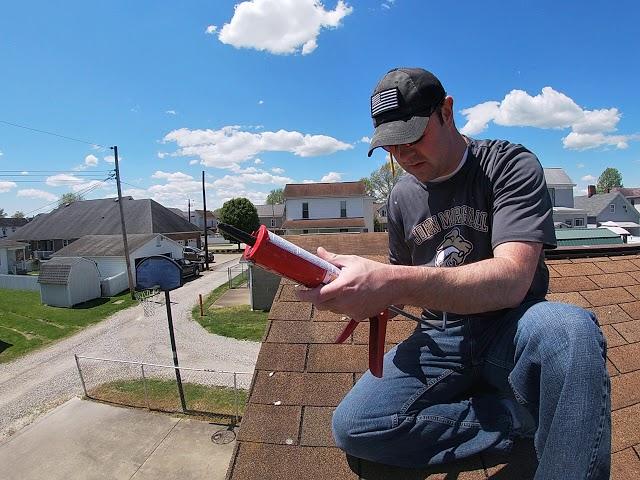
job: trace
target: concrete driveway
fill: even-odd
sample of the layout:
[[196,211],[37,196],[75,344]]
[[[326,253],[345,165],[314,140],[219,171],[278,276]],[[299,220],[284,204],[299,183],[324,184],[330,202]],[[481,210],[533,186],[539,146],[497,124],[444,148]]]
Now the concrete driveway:
[[216,445],[210,438],[225,427],[202,421],[119,407],[73,398],[17,434],[0,446],[0,461],[2,478],[9,480],[74,480],[102,479],[117,480],[195,479],[224,480],[235,442]]
[[[73,397],[83,393],[74,359],[74,354],[123,360],[129,360],[166,365],[172,365],[172,356],[164,307],[158,308],[152,317],[144,317],[142,306],[137,306],[119,312],[93,326],[87,328],[68,338],[9,363],[0,365],[0,443],[43,414]],[[227,281],[227,268],[240,258],[237,254],[229,259],[217,254],[213,271],[204,272],[200,277],[171,292],[172,313],[180,366],[240,372],[252,372],[256,361],[260,346],[258,342],[240,341],[207,333],[191,316],[191,308],[198,303],[198,294],[207,294],[216,287]],[[248,388],[252,375],[243,375],[238,378],[240,387]],[[232,261],[221,264],[226,258]],[[91,366],[86,360],[87,369]]]

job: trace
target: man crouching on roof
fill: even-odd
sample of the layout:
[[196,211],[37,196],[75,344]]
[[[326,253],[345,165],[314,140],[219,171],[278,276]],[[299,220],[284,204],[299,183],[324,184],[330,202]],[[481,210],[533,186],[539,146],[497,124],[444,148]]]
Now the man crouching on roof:
[[[358,321],[372,317],[391,305],[416,305],[424,308],[421,322],[411,336],[386,354],[382,379],[366,372],[340,404],[333,415],[333,432],[337,446],[353,456],[401,467],[418,468],[455,461],[486,451],[508,453],[516,436],[533,437],[539,462],[535,479],[609,479],[610,466],[610,383],[606,365],[606,343],[594,315],[576,306],[545,301],[549,276],[542,247],[556,247],[551,204],[540,163],[534,154],[523,146],[500,140],[476,140],[460,134],[453,121],[453,101],[434,74],[419,68],[400,68],[389,71],[378,83],[371,98],[371,113],[375,129],[369,152],[381,146],[409,173],[401,178],[388,198],[389,266],[356,256],[331,254],[320,247],[318,254],[343,270],[337,280],[325,286],[299,292],[300,299],[314,303],[316,308],[345,314]],[[446,320],[446,329],[436,328]]]

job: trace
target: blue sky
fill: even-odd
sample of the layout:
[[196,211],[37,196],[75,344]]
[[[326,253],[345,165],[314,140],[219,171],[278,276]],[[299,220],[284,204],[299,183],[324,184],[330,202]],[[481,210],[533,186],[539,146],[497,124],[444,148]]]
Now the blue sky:
[[[638,3],[633,1],[478,1],[435,2],[428,0],[327,1],[297,0],[210,1],[112,0],[108,2],[64,1],[5,2],[0,20],[0,208],[10,215],[19,210],[31,215],[52,209],[61,193],[89,190],[85,198],[115,196],[114,181],[101,182],[113,167],[112,152],[96,145],[119,147],[124,193],[186,209],[188,197],[201,206],[201,172],[205,170],[208,207],[215,208],[231,197],[245,196],[261,204],[270,190],[291,182],[356,180],[371,173],[385,161],[382,151],[367,159],[367,139],[372,133],[368,98],[379,77],[395,66],[419,66],[435,72],[454,99],[457,126],[475,138],[506,138],[534,150],[544,167],[564,167],[576,184],[576,196],[608,166],[620,169],[625,186],[640,187],[640,132]],[[11,126],[4,121],[87,141],[82,143]]]

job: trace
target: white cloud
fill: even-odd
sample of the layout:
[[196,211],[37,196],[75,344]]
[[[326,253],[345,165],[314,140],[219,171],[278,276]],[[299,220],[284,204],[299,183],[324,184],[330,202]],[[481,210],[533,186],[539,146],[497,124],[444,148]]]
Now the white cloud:
[[273,168],[272,167],[271,171],[277,174],[281,174],[285,172],[285,170],[281,168],[277,167]]
[[318,183],[315,180],[305,179],[301,182],[305,184],[314,183]]
[[189,165],[195,165],[199,163],[199,160],[197,160],[193,159],[195,160],[190,160],[189,163]]
[[83,183],[82,179],[73,175],[65,174],[59,174],[48,177],[47,178],[45,183],[50,186],[56,187],[63,186],[68,186],[76,184]]
[[5,193],[9,191],[13,188],[17,187],[17,183],[10,181],[0,181],[0,193]]
[[90,154],[85,157],[84,164],[87,166],[96,166],[98,163],[98,158],[95,156],[91,154]]
[[40,199],[48,201],[53,201],[59,198],[59,196],[49,192],[43,190],[35,189],[21,189],[23,190],[18,190],[17,195],[19,197],[23,197],[36,199]]
[[263,100],[259,100],[258,103],[260,105],[264,104],[264,101]]
[[584,182],[594,182],[598,179],[594,176],[592,175],[586,175],[580,178]]
[[175,115],[178,113],[174,110],[166,110],[165,113],[171,115]]
[[256,158],[254,162],[254,164],[259,165],[263,163],[263,161],[261,159],[257,158]]
[[193,156],[198,157],[203,165],[220,168],[232,168],[244,161],[253,159],[262,152],[273,151],[288,152],[301,157],[306,157],[332,154],[338,151],[351,149],[353,146],[328,136],[303,134],[299,132],[280,130],[276,132],[267,132],[255,133],[241,130],[239,126],[226,126],[218,130],[190,130],[186,128],[171,131],[163,138],[163,142],[175,142],[179,148],[174,155],[179,156]]
[[[103,160],[108,163],[114,164],[115,162],[115,156],[113,155],[108,155],[103,157]],[[121,158],[123,157],[119,156],[119,162],[123,159]]]
[[0,156],[3,156],[4,155],[2,151],[0,151]]
[[585,167],[585,164],[583,163],[579,163],[575,166],[580,169],[581,169]]
[[[166,152],[158,152],[157,155],[158,158],[163,159],[171,154],[168,153]],[[106,162],[106,159],[105,160]]]
[[387,10],[391,9],[394,5],[395,4],[395,0],[385,0],[381,5],[382,8]]
[[217,30],[217,26],[215,25],[210,25],[206,27],[205,33],[210,35],[214,34]]
[[365,143],[368,144],[372,141],[371,140],[368,136],[363,136],[360,140],[361,143]]
[[73,192],[77,192],[90,188],[98,189],[96,188],[107,189],[111,186],[105,182],[98,180],[92,180],[88,181],[84,181],[80,183],[70,185]]
[[340,182],[342,178],[342,174],[337,172],[329,172],[329,173],[321,178],[320,182],[327,182],[329,183]]
[[581,150],[607,145],[614,146],[619,149],[628,147],[628,141],[640,139],[638,135],[611,135],[621,118],[621,113],[615,108],[595,110],[587,110],[580,107],[569,97],[549,87],[544,87],[539,95],[532,96],[521,90],[513,90],[505,96],[502,101],[488,101],[460,111],[466,118],[466,123],[460,131],[465,134],[474,135],[485,130],[492,120],[496,125],[533,127],[547,129],[564,129],[571,128],[571,132],[562,140],[565,148]]
[[221,28],[218,38],[221,42],[239,48],[251,48],[276,54],[293,54],[299,52],[306,56],[317,48],[317,39],[322,28],[336,28],[340,26],[340,21],[354,10],[342,0],[338,0],[335,10],[325,10],[324,6],[319,0],[249,0],[236,5],[232,19]]

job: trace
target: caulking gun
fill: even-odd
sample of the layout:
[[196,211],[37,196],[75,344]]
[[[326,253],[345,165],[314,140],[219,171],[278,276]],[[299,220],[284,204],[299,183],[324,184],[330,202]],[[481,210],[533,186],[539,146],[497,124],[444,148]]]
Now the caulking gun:
[[[246,245],[243,257],[247,260],[267,270],[297,282],[309,288],[329,283],[338,277],[341,269],[271,232],[262,224],[257,231],[250,234],[230,225],[220,222],[217,227],[223,232]],[[382,377],[385,336],[389,310],[420,322],[420,318],[414,316],[394,306],[390,306],[377,316],[369,318],[370,329],[369,336],[369,368],[372,374],[378,377]],[[358,323],[354,320],[350,320],[346,327],[336,340],[336,343],[342,343],[352,334]]]

